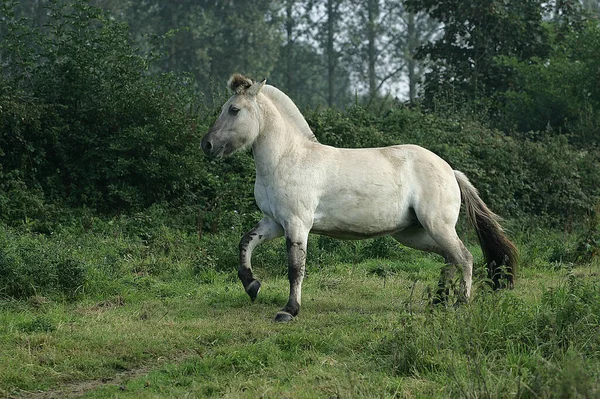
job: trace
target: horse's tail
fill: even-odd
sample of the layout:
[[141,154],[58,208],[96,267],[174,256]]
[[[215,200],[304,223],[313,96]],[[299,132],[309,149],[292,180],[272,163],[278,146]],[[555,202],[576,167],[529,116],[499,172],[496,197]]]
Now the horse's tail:
[[488,273],[488,277],[492,282],[492,289],[503,288],[507,286],[504,282],[505,279],[508,284],[508,287],[513,288],[515,278],[518,258],[518,251],[514,244],[507,238],[500,223],[501,218],[490,210],[480,197],[477,190],[463,173],[455,170],[454,173],[460,188],[461,193],[466,209],[466,213],[469,221],[475,228],[483,253],[487,265]]

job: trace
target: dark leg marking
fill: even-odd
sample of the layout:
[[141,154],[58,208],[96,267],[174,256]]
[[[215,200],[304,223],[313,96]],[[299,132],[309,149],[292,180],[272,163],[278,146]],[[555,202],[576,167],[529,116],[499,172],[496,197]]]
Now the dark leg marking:
[[253,280],[245,289],[247,293],[250,297],[251,301],[254,302],[257,296],[260,291],[261,283],[257,280]]
[[286,244],[288,255],[288,277],[290,285],[290,296],[288,302],[284,308],[276,314],[275,321],[278,322],[286,322],[290,321],[299,313],[300,307],[299,301],[302,281],[304,276],[305,263],[306,257],[306,251],[303,247],[303,243],[299,242],[294,242],[288,237],[286,240]]
[[[252,270],[246,263],[247,250],[250,242],[258,235],[251,230],[251,231],[245,234],[242,238],[239,245],[239,256],[240,266],[238,270],[238,276],[242,283],[246,292],[250,297],[253,302],[259,293],[261,285],[259,281],[254,278]],[[259,239],[263,237],[260,235]]]

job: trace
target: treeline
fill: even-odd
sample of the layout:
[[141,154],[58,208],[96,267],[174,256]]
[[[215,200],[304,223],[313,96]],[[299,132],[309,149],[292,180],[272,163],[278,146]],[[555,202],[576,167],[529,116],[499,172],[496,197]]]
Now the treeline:
[[[318,28],[320,39],[327,37],[329,5],[341,15],[351,3],[367,21],[353,26],[388,26],[368,23],[368,17],[393,15],[395,2],[374,1],[278,2],[195,2],[193,13],[182,3],[114,2],[110,13],[85,1],[55,0],[40,11],[32,6],[45,2],[2,2],[0,8],[0,65],[0,219],[7,224],[49,233],[76,209],[107,215],[130,214],[161,203],[172,209],[184,209],[188,225],[201,232],[218,232],[234,223],[249,224],[256,220],[252,189],[254,169],[249,153],[219,162],[207,161],[198,142],[213,121],[226,94],[222,88],[229,73],[237,71],[260,77],[266,75],[296,101],[311,105],[314,101],[285,83],[285,69],[276,62],[296,60],[290,76],[305,90],[320,81],[316,103],[328,104],[328,53],[319,49],[317,40],[294,40],[294,52],[302,47],[311,52],[295,60],[281,30],[286,15],[295,21],[292,32],[306,32]],[[381,94],[384,77],[367,56],[354,53],[364,64],[354,72],[339,73],[342,63],[336,60],[334,89],[349,91],[354,83],[365,84],[362,96],[332,102],[347,108],[306,108],[305,114],[320,141],[337,146],[362,147],[414,142],[431,149],[469,175],[494,210],[506,216],[534,218],[563,226],[577,224],[589,217],[600,201],[599,88],[600,29],[597,20],[586,15],[578,3],[566,1],[554,6],[530,0],[481,2],[408,0],[400,7],[414,17],[427,15],[444,24],[444,30],[428,45],[415,47],[413,61],[428,67],[420,96],[410,105]],[[154,15],[157,20],[172,21],[168,29],[182,28],[183,18],[201,18],[165,41],[142,36],[141,18],[131,11],[152,12],[171,10],[174,14]],[[394,46],[372,47],[357,34],[355,47],[387,57]],[[213,73],[192,68],[204,53]],[[179,59],[185,46],[190,46],[188,65]],[[265,41],[253,30],[272,26],[263,33],[274,40]],[[219,81],[219,88],[209,88],[209,81]],[[211,31],[208,39],[196,31]],[[312,78],[302,68],[314,68]],[[335,41],[351,36],[334,34]],[[341,49],[336,43],[333,50],[341,57]],[[389,23],[405,33],[403,25]],[[365,37],[381,37],[372,32]]]
[[[393,97],[416,96],[416,86],[422,71],[421,63],[414,60],[416,48],[431,38],[440,26],[425,14],[409,12],[400,0],[276,0],[180,1],[94,0],[90,2],[111,12],[111,18],[129,25],[136,46],[145,51],[151,50],[167,55],[151,66],[153,71],[192,73],[199,91],[207,93],[219,89],[233,71],[241,71],[250,76],[267,77],[295,99],[302,107],[322,104],[329,106],[346,106],[351,104],[356,94],[371,98],[391,92]],[[51,0],[21,0],[16,8],[18,15],[31,17],[33,25],[43,28],[51,18],[47,11]],[[411,93],[398,86],[404,75],[409,78]]]

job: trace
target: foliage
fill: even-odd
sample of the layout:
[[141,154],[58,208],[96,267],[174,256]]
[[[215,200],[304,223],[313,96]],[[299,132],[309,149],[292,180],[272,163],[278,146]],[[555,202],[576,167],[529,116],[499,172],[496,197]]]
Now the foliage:
[[597,71],[600,66],[596,55],[600,49],[600,28],[597,23],[590,21],[579,30],[567,32],[561,39],[555,38],[553,47],[548,57],[520,61],[513,57],[498,58],[495,62],[504,71],[508,89],[494,93],[492,97],[495,103],[494,108],[498,115],[496,119],[504,131],[516,130],[520,132],[541,131],[551,128],[551,134],[558,132],[569,133],[571,142],[581,147],[597,146],[600,142],[597,132],[600,121],[600,83]]
[[538,0],[515,1],[493,0],[472,1],[456,0],[439,1],[427,0],[409,0],[405,3],[411,10],[425,12],[444,25],[443,34],[434,41],[421,47],[418,52],[418,57],[430,60],[432,69],[426,77],[425,90],[430,102],[434,93],[449,89],[450,84],[456,91],[477,96],[503,87],[504,83],[493,63],[494,58],[501,55],[517,57],[520,61],[535,56],[543,56],[547,51],[546,32],[542,25],[542,2]]
[[0,46],[3,65],[0,84],[0,219],[14,226],[25,224],[47,234],[51,229],[51,221],[63,206],[88,207],[104,213],[130,212],[143,209],[157,202],[170,202],[176,207],[194,205],[190,212],[197,218],[201,230],[217,231],[225,213],[238,209],[243,214],[252,207],[251,159],[246,155],[226,162],[206,162],[198,143],[217,113],[199,105],[199,98],[190,76],[170,74],[153,75],[148,72],[154,58],[151,54],[139,55],[133,46],[127,26],[114,22],[105,12],[79,1],[70,6],[61,0],[51,3],[46,29],[39,29],[16,17],[9,2],[2,2],[1,31],[7,33]]
[[600,259],[600,203],[592,210],[592,215],[587,222],[583,232],[579,234],[578,244],[577,247],[572,255],[573,261],[584,262],[589,262],[595,259]]
[[0,297],[26,298],[42,293],[46,295],[56,293],[69,297],[74,297],[82,288],[86,280],[86,273],[84,263],[73,255],[63,243],[35,237],[21,236],[10,231],[0,230],[0,280]]
[[[53,3],[50,10],[49,32],[44,34],[27,27],[23,22],[4,18],[2,29],[10,33],[2,43],[2,54],[5,64],[1,78],[0,146],[2,150],[2,174],[5,179],[16,177],[30,187],[39,187],[51,198],[57,198],[106,210],[136,208],[181,195],[190,187],[198,184],[198,125],[204,123],[199,119],[192,93],[188,90],[189,80],[172,75],[146,76],[148,59],[135,54],[125,26],[113,22],[100,10],[79,2],[71,8],[61,3]],[[22,31],[34,38],[33,42],[24,41]],[[10,10],[5,3],[2,10],[10,16]]]
[[[71,7],[58,0],[52,4],[45,29],[36,29],[14,15],[11,2],[3,3],[2,31],[7,35],[0,48],[4,65],[0,79],[0,160],[0,219],[12,226],[48,234],[60,223],[63,205],[92,208],[106,214],[133,214],[158,202],[188,212],[187,223],[200,234],[215,233],[236,226],[250,227],[258,218],[252,196],[253,168],[251,157],[243,153],[229,160],[208,161],[200,151],[199,139],[219,112],[199,105],[194,80],[187,76],[150,74],[154,56],[137,54],[126,26],[115,22],[105,13],[81,0]],[[591,95],[559,95],[594,70],[597,28],[590,26],[578,35],[567,29],[563,35],[572,46],[553,49],[552,57],[558,61],[549,65],[522,61],[517,57],[494,58],[495,65],[508,72],[514,89],[495,92],[495,109],[443,100],[433,113],[381,99],[367,107],[356,105],[345,110],[319,109],[306,112],[308,120],[322,143],[344,147],[372,147],[404,143],[419,144],[437,153],[471,178],[493,210],[505,216],[536,216],[557,224],[570,224],[584,217],[598,201],[598,152],[575,148],[549,130],[507,135],[485,126],[499,120],[506,130],[512,120],[519,128],[542,127],[545,115],[559,118],[562,124],[591,134],[595,125],[595,88],[593,79],[575,89]],[[572,124],[576,113],[587,113]]]
[[462,1],[449,1],[409,0],[407,4],[411,10],[424,11],[444,24],[444,33],[433,43],[420,47],[418,57],[431,61],[431,70],[425,80],[423,102],[427,107],[436,108],[441,99],[442,104],[455,103],[466,109],[477,109],[485,115],[485,120],[505,133],[524,135],[534,131],[538,140],[563,134],[567,135],[570,142],[580,148],[595,148],[598,144],[598,129],[600,97],[597,79],[599,42],[599,29],[596,19],[587,20],[579,2],[573,0],[550,3],[538,1],[484,1],[479,5]]
[[[157,34],[168,36],[168,40],[158,46],[159,50],[167,56],[160,58],[153,66],[153,70],[189,73],[193,74],[198,90],[207,94],[213,90],[221,90],[221,85],[215,89],[214,84],[226,81],[233,72],[243,72],[251,76],[270,76],[279,54],[281,35],[279,31],[278,2],[263,0],[250,2],[236,0],[217,3],[206,1],[176,3],[160,1],[149,1],[142,3],[135,1],[122,1],[118,3],[112,3],[108,1],[95,1],[100,5],[112,11],[129,25],[137,43],[142,46],[151,46]],[[212,103],[212,98],[201,99]]]

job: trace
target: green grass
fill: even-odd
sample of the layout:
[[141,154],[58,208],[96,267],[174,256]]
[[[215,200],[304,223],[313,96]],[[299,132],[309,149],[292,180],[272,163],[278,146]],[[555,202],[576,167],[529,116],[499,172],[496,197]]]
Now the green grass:
[[[518,234],[523,262],[515,290],[492,293],[480,279],[475,284],[473,302],[457,309],[430,306],[430,293],[435,287],[441,264],[437,257],[401,248],[386,240],[342,243],[320,238],[311,239],[301,313],[294,322],[282,325],[270,321],[287,300],[288,291],[282,242],[269,243],[257,250],[255,269],[264,286],[255,304],[250,302],[235,275],[237,232],[215,237],[198,237],[158,224],[142,235],[125,231],[119,221],[86,231],[64,231],[48,237],[8,230],[0,235],[5,255],[5,266],[25,270],[37,258],[37,274],[51,268],[56,278],[43,284],[32,275],[18,300],[5,295],[0,308],[0,396],[46,397],[81,396],[92,398],[185,397],[276,398],[353,397],[524,397],[598,397],[600,390],[600,280],[597,262],[573,265],[557,259],[556,253],[567,253],[573,237],[551,232]],[[59,283],[72,274],[69,267],[55,267],[66,262],[84,274],[73,277],[80,285]],[[476,246],[470,246],[478,260],[481,256]]]

